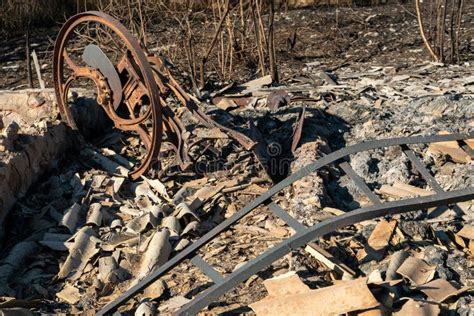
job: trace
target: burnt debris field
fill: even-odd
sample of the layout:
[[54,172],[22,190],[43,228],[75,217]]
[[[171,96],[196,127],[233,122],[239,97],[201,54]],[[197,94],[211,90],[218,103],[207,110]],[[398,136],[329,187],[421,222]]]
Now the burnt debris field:
[[0,315],[79,314],[178,315],[474,315],[474,4],[465,0],[358,1],[274,0],[165,1],[161,0],[54,1],[30,0],[22,2],[6,1],[0,17],[0,311]]

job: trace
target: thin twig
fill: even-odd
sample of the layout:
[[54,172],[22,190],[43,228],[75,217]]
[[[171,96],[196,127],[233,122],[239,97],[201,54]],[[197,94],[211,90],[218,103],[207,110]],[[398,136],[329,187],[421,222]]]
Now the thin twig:
[[459,0],[457,20],[456,35],[456,49],[457,61],[459,64],[460,60],[460,37],[461,29],[462,17],[464,0]]
[[28,84],[29,88],[33,88],[32,70],[31,66],[30,49],[30,23],[27,23],[26,35],[25,36],[26,56],[27,76]]
[[450,25],[449,31],[450,43],[450,63],[454,63],[455,41],[454,20],[455,18],[455,0],[452,0],[451,3]]
[[230,6],[229,2],[231,1],[226,1],[226,8],[224,13],[220,20],[213,37],[209,46],[205,54],[201,60],[200,78],[200,82],[201,88],[204,87],[204,70],[205,64],[207,61],[217,40],[226,17],[230,10]]
[[445,58],[444,54],[445,38],[445,28],[447,13],[447,6],[448,0],[444,0],[444,5],[442,5],[442,15],[440,33],[441,31],[440,38],[440,47],[439,60],[442,62],[444,62]]
[[270,0],[270,15],[269,19],[268,50],[270,66],[270,71],[272,78],[273,81],[277,83],[279,82],[277,65],[276,62],[276,57],[274,39],[274,17],[275,11],[274,4],[274,0]]
[[255,11],[255,7],[254,6],[253,1],[251,1],[251,8],[253,21],[254,27],[255,39],[257,46],[258,53],[259,59],[259,63],[262,77],[263,76],[265,75],[265,68],[264,55],[263,50],[261,45],[259,29],[257,22]]

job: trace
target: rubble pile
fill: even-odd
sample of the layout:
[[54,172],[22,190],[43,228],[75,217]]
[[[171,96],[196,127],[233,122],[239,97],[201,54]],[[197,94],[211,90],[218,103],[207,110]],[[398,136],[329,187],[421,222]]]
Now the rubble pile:
[[32,184],[39,180],[44,173],[58,166],[59,162],[72,145],[69,132],[65,126],[52,119],[55,111],[51,111],[52,105],[51,93],[45,92],[35,92],[19,93],[13,92],[1,93],[0,104],[1,111],[0,124],[0,239],[4,234],[4,227],[3,220],[9,213],[15,202],[26,194]]
[[[472,135],[474,128],[474,68],[469,64],[452,66],[427,62],[412,65],[392,66],[354,62],[331,68],[315,60],[287,74],[276,84],[268,74],[241,84],[224,83],[198,96],[179,93],[166,99],[170,117],[179,117],[176,135],[186,142],[186,152],[178,153],[169,134],[165,134],[157,162],[133,181],[129,175],[146,153],[140,139],[115,129],[89,129],[88,140],[59,121],[52,101],[30,96],[18,102],[27,103],[27,110],[16,113],[14,108],[4,108],[0,123],[0,223],[5,228],[0,233],[0,313],[94,314],[194,245],[204,236],[273,188],[308,165],[346,147],[363,142],[394,137],[453,134]],[[235,313],[289,315],[299,314],[402,315],[473,314],[474,308],[474,205],[472,200],[360,221],[325,234],[296,250],[289,246],[273,261],[208,305],[202,314]],[[261,203],[229,229],[223,231],[197,251],[198,258],[190,256],[118,308],[119,313],[140,315],[171,314],[197,297],[223,276],[223,285],[229,275],[248,266],[249,262],[290,238],[304,234],[298,225],[305,229],[375,204],[407,200],[474,187],[474,138],[420,144],[396,146],[352,153],[346,161],[328,164],[298,180]],[[75,88],[67,101],[95,127],[99,107],[90,100],[90,92]],[[248,149],[228,131],[233,129],[256,143]],[[271,208],[277,205],[297,221],[292,225]],[[215,124],[205,124],[189,103],[204,111]],[[350,174],[351,169],[372,194],[365,193]],[[192,165],[179,169],[178,156],[189,158]],[[422,161],[430,177],[423,174],[410,155]],[[214,269],[205,274],[199,268],[207,263]],[[177,105],[183,97],[185,106]]]
[[[88,146],[82,149],[79,159],[74,159],[36,187],[28,197],[17,203],[8,219],[7,252],[1,263],[2,295],[23,299],[15,305],[51,313],[96,310],[116,297],[267,189],[271,182],[266,163],[222,137],[212,145],[218,151],[204,157],[203,166],[216,157],[226,164],[224,168],[198,173],[168,174],[160,180],[146,176],[134,183],[127,179],[130,165],[127,159],[110,149]],[[466,314],[471,303],[472,269],[472,202],[464,202],[451,209],[431,209],[364,222],[330,234],[276,262],[261,274],[256,275],[209,307],[212,312],[249,311],[247,304],[258,313],[267,313],[271,297],[297,302],[308,294],[316,303],[343,286],[354,294],[345,296],[348,306],[338,298],[334,313],[374,310],[425,311],[455,310]],[[251,120],[268,145],[286,147],[284,134],[291,136],[301,114],[297,109],[303,104],[306,108],[301,138],[293,154],[271,156],[279,164],[290,163],[288,174],[343,146],[372,138],[446,132],[469,132],[473,116],[469,98],[470,84],[456,84],[456,78],[451,79],[450,95],[419,97],[384,93],[394,81],[398,92],[415,85],[434,87],[434,83],[416,78],[395,80],[378,68],[370,77],[384,76],[383,82],[360,84],[363,80],[342,79],[350,70],[344,69],[334,75],[339,90],[326,83],[319,88],[333,91],[332,102],[294,83],[280,88],[291,102],[272,109],[266,107],[274,88],[259,87],[260,92],[246,106],[223,110],[209,104],[208,111],[218,120],[230,115],[235,125]],[[336,170],[323,170],[293,184],[276,200],[303,224],[312,225],[369,203],[344,174],[335,179]],[[295,232],[267,210],[261,209],[246,217],[237,225],[202,250],[202,257],[220,273],[227,274]],[[383,200],[393,200],[415,195],[429,195],[432,190],[399,151],[392,148],[385,151],[355,154],[349,164]],[[151,311],[169,312],[186,303],[207,279],[193,264],[180,266],[119,310],[146,314]],[[445,190],[473,186],[474,170],[470,155],[456,155],[442,147],[417,147],[418,153]],[[298,276],[280,276],[274,282],[302,282],[308,283],[294,293],[273,292],[269,286],[273,279],[261,282],[289,271],[297,272]],[[427,120],[436,110],[443,114],[437,120]],[[193,138],[207,133],[197,125]],[[441,66],[429,64],[420,68],[439,70]],[[204,141],[195,152],[207,150]],[[461,87],[462,91],[456,92],[453,87]],[[431,290],[434,283],[439,290]]]
[[[9,230],[7,241],[24,240],[11,249],[11,255],[17,252],[16,246],[26,243],[35,245],[34,252],[24,252],[21,261],[33,255],[34,259],[26,265],[17,266],[2,275],[5,281],[1,294],[6,296],[30,298],[40,296],[48,299],[41,304],[41,312],[57,312],[64,311],[63,303],[70,305],[73,311],[90,310],[108,302],[128,287],[150,273],[157,266],[162,265],[173,254],[182,250],[205,231],[218,224],[227,213],[227,203],[239,190],[244,197],[250,188],[264,184],[265,180],[252,173],[252,167],[244,164],[245,168],[201,178],[180,183],[173,181],[165,183],[147,178],[141,181],[131,182],[127,179],[128,170],[110,158],[103,155],[93,148],[86,148],[81,152],[85,160],[71,162],[68,166],[39,185],[28,197],[17,204],[7,223]],[[108,172],[87,168],[89,164],[110,171]],[[18,227],[16,223],[23,223],[28,229]],[[3,267],[9,263],[2,261]]]
[[[337,301],[330,313],[343,313],[376,309],[380,312],[397,311],[402,314],[427,312],[433,314],[450,310],[462,315],[472,313],[472,254],[463,235],[473,227],[473,201],[456,204],[453,208],[439,208],[399,215],[380,220],[364,222],[321,239],[316,243],[317,250],[308,246],[305,252],[298,252],[286,261],[277,261],[258,278],[249,280],[239,292],[239,301],[254,302],[259,295],[248,298],[246,293],[262,293],[262,287],[258,280],[281,274],[288,270],[296,271],[306,283],[318,288],[347,278],[368,277],[364,282],[371,290],[367,295],[378,299],[367,306],[357,289],[347,299],[347,303],[362,302],[357,306],[347,309],[335,284],[333,291]],[[331,74],[333,86],[325,85],[317,88],[292,84],[280,89],[290,92],[292,98],[297,99],[297,94],[312,98],[323,91],[329,91],[330,102],[323,95],[320,100],[307,106],[325,110],[324,119],[314,123],[321,115],[318,110],[315,116],[310,109],[305,121],[305,130],[318,131],[318,136],[301,145],[292,163],[295,171],[311,161],[327,154],[331,151],[358,142],[389,137],[453,132],[468,133],[473,130],[473,119],[471,67],[448,67],[437,64],[424,64],[405,71],[410,74],[422,71],[423,77],[399,74],[388,75],[385,67],[374,67],[368,78],[358,72],[352,76],[353,69],[343,69]],[[341,172],[336,170],[324,170],[295,182],[278,202],[301,222],[310,225],[368,204],[367,198],[360,193],[345,175],[336,182],[330,179]],[[397,147],[371,152],[362,152],[351,157],[350,165],[380,197],[386,200],[394,200],[416,195],[425,196],[433,190],[416,171],[412,171],[410,162]],[[474,171],[471,151],[463,152],[456,143],[439,145],[419,146],[416,150],[444,190],[472,186]],[[269,287],[263,282],[270,296],[261,302],[262,309],[250,304],[254,311],[263,315],[268,313],[289,314],[297,310],[304,314],[302,299],[306,302],[316,300],[315,306],[321,307],[322,302],[328,302],[324,296],[305,297],[298,289],[293,293],[272,293],[274,286]],[[295,302],[284,306],[274,306],[269,300],[271,296],[280,302]],[[431,286],[431,281],[441,296],[422,290]],[[227,310],[217,306],[233,299],[226,296],[212,311]],[[414,281],[414,275],[430,272],[425,279]],[[398,268],[406,262],[407,271],[397,275]],[[242,311],[242,305],[235,302],[231,311]],[[293,284],[278,285],[284,288],[299,287]],[[376,277],[379,286],[373,285],[371,277]],[[331,136],[338,130],[342,138]],[[315,255],[316,260],[308,258],[308,253]],[[454,74],[452,78],[445,78],[446,74]],[[259,215],[270,220],[271,215]],[[262,249],[269,247],[262,242]],[[383,296],[390,295],[390,302]],[[442,80],[437,80],[437,76],[444,76]]]

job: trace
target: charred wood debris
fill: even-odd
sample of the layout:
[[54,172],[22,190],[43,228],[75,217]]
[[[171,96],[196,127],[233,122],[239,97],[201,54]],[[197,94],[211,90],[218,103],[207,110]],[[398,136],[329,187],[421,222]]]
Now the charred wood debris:
[[[147,133],[161,123],[165,129],[157,134],[134,134],[120,128],[106,110],[114,108],[116,91],[103,63],[94,67],[100,71],[87,73],[102,90],[95,95],[88,87],[65,89],[66,81],[58,80],[56,94],[71,112],[59,109],[72,143],[63,147],[71,153],[47,175],[14,204],[9,214],[1,213],[4,225],[0,264],[0,314],[69,313],[94,314],[109,305],[219,225],[281,181],[336,151],[365,141],[398,137],[458,134],[467,137],[457,140],[388,147],[356,152],[346,162],[322,168],[294,182],[273,196],[273,200],[300,224],[308,228],[378,202],[394,202],[410,198],[434,196],[441,191],[470,190],[474,187],[474,105],[474,79],[472,66],[446,65],[434,62],[403,68],[352,63],[332,71],[319,62],[308,62],[298,75],[283,78],[277,85],[269,75],[241,84],[230,84],[201,97],[185,91],[175,67],[159,58],[143,53],[144,60],[131,59],[114,66],[123,89],[123,105],[136,96],[123,77],[140,68],[140,63],[153,66],[149,84],[145,75],[139,76],[150,99],[154,84],[159,90],[162,112],[150,114]],[[403,315],[474,314],[474,206],[471,200],[363,220],[319,237],[303,246],[271,261],[235,287],[225,291],[202,311],[213,313],[292,314]],[[213,283],[218,284],[269,249],[297,234],[297,230],[263,206],[243,217],[237,224],[219,234],[199,250],[201,261],[186,260],[118,306],[119,313],[140,315],[169,314],[189,305]],[[26,146],[20,134],[41,135],[49,125],[57,125],[56,116],[44,115],[44,106],[52,107],[53,90],[41,90],[42,96],[17,101],[29,104],[27,113],[20,113],[7,102],[0,102],[5,115],[0,122],[3,169]],[[410,153],[419,158],[431,177],[416,169]],[[80,122],[79,131],[71,131],[70,115]],[[355,177],[365,183],[369,194],[351,181]],[[135,172],[149,154],[153,158],[139,173]],[[137,106],[142,114],[143,103],[135,99],[128,118]],[[159,137],[160,147],[152,153],[155,137]],[[198,268],[207,264],[213,267],[203,274]],[[9,186],[10,180],[2,178],[0,188]]]

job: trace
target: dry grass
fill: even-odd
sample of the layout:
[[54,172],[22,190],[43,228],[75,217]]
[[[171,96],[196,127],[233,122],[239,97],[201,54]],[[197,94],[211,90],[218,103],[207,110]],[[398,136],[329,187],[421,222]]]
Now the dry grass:
[[165,10],[176,10],[188,7],[190,2],[193,9],[201,9],[213,2],[209,0],[204,1],[182,0],[20,0],[0,0],[0,35],[4,36],[20,34],[24,32],[27,27],[34,27],[49,26],[55,23],[64,21],[66,18],[75,13],[90,10],[99,10],[107,12],[115,16],[132,28],[145,24],[144,18],[150,19],[155,17],[161,12]]
[[24,0],[20,1],[16,0],[0,0],[0,7],[2,8],[0,11],[0,30],[3,35],[10,33],[23,32],[29,26],[39,26],[52,23],[59,18],[69,14],[75,6],[73,0],[63,1],[65,0]]
[[[144,25],[144,21],[137,21],[137,17],[149,19],[154,17],[164,11],[181,11],[190,9],[193,11],[202,10],[211,6],[215,8],[220,1],[204,0],[20,0],[0,0],[0,34],[3,35],[15,34],[23,32],[28,25],[33,26],[48,26],[55,23],[64,21],[67,17],[74,13],[89,10],[98,9],[114,14],[121,19],[123,23],[132,20],[136,23]],[[378,4],[387,0],[275,0],[276,7],[285,9],[301,7],[313,5],[327,5]],[[232,5],[243,1],[240,0],[230,0]],[[245,0],[244,3],[250,2]]]

